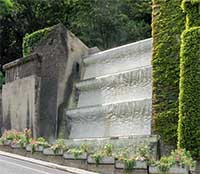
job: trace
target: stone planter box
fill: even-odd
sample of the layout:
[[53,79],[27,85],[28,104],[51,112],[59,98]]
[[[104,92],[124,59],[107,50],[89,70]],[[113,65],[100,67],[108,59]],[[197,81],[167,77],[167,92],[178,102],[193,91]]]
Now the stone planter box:
[[[135,161],[135,167],[134,165],[133,169],[147,169],[147,162],[145,161]],[[125,169],[125,166],[123,161],[121,161],[117,160],[115,163],[115,168],[120,169]]]
[[62,156],[64,152],[62,151],[64,150],[60,150],[56,153],[54,153],[54,152],[51,148],[47,148],[43,150],[43,154],[46,155],[58,156]]
[[[38,145],[40,146],[36,146],[34,150],[36,152],[43,152],[44,148],[45,147]],[[26,151],[31,152],[31,148],[32,149],[30,144],[26,146]]]
[[83,153],[80,155],[76,157],[75,157],[73,153],[69,152],[64,152],[63,157],[64,159],[75,160],[87,160],[87,153]]
[[[179,166],[175,166],[171,167],[169,171],[165,173],[176,174],[188,174],[189,170],[187,168],[183,168]],[[161,173],[163,172],[160,172],[158,168],[154,166],[149,166],[149,173],[156,174]]]
[[[115,162],[115,161],[114,157],[110,156],[104,156],[106,157],[102,157],[100,160],[99,164],[114,164]],[[94,158],[93,159],[92,155],[89,155],[87,159],[88,164],[96,164],[96,162]]]
[[22,149],[26,147],[24,146],[23,148],[19,143],[13,144],[11,142],[11,146],[10,144],[11,148],[16,149]]
[[3,145],[7,146],[11,145],[12,141],[13,140],[5,140],[3,143]]

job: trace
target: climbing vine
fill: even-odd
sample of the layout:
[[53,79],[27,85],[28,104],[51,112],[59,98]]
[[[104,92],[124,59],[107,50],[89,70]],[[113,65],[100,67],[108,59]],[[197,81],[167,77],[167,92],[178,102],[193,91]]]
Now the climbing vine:
[[52,32],[52,27],[48,27],[50,28],[45,28],[32,33],[33,34],[26,34],[24,38],[23,39],[23,56],[25,57],[29,55],[30,55],[34,48],[34,47],[38,45],[41,40],[46,38],[48,35],[51,30]]

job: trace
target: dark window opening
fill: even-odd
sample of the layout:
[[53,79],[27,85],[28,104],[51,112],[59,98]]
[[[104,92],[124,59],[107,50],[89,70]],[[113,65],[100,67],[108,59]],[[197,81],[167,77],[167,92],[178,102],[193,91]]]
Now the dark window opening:
[[79,73],[80,71],[80,67],[79,63],[76,63],[76,73]]

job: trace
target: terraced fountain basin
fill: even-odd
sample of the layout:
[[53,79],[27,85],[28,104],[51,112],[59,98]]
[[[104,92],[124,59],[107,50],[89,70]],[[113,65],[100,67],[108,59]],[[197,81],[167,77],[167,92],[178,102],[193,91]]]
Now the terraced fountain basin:
[[66,114],[70,128],[70,138],[87,138],[110,137],[115,137],[135,135],[151,135],[151,113],[152,109],[151,107],[152,103],[152,99],[143,99],[145,100],[130,101],[119,103],[89,107],[85,107],[72,110],[66,110]]

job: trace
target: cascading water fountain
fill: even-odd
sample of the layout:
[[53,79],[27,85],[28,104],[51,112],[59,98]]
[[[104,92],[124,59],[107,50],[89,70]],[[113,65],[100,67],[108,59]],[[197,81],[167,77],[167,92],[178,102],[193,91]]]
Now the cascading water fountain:
[[[87,139],[116,138],[122,138],[133,137],[148,140],[148,137],[153,137],[152,132],[152,74],[151,59],[152,39],[147,39],[142,41],[141,41],[93,54],[83,60],[85,68],[83,79],[78,84],[77,82],[76,87],[79,92],[79,99],[77,108],[66,111],[70,132],[69,138],[75,140],[80,139],[82,140]],[[154,138],[153,142],[157,142],[157,138]]]

